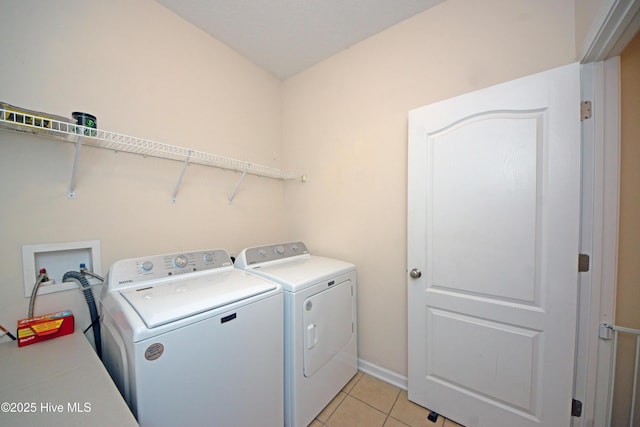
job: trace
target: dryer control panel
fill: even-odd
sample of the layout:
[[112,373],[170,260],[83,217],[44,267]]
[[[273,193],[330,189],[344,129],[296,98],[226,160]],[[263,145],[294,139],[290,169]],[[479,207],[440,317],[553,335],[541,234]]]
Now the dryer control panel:
[[309,251],[308,250],[303,242],[289,242],[287,243],[275,244],[245,249],[241,255],[243,263],[247,266],[259,263],[278,260],[303,255],[308,255]]
[[215,249],[201,251],[166,254],[121,260],[113,264],[110,269],[107,281],[107,285],[110,289],[127,286],[139,282],[158,279],[200,271],[216,269],[233,269],[233,264],[230,257],[226,251],[221,249]]

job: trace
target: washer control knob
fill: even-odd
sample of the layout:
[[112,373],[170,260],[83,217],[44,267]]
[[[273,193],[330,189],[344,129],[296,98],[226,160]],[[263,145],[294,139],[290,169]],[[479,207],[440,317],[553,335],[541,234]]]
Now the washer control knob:
[[214,256],[210,253],[205,253],[203,256],[203,261],[206,263],[212,263],[214,260]]
[[297,244],[292,244],[291,246],[291,250],[295,252],[296,251],[300,248],[299,247]]
[[279,245],[275,247],[275,251],[276,253],[281,255],[284,254],[284,246],[280,245]]
[[258,255],[261,257],[265,257],[267,254],[265,250],[263,249],[259,249],[258,251]]
[[173,265],[178,268],[183,268],[187,266],[188,262],[188,258],[184,255],[177,255],[173,260]]
[[141,264],[140,268],[142,272],[147,272],[151,271],[153,267],[153,263],[150,261],[146,261]]

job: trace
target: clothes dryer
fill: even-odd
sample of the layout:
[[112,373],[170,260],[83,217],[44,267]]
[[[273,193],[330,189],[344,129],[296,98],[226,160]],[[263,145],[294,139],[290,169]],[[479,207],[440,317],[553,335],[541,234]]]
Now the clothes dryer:
[[243,249],[234,263],[237,268],[243,269],[282,285],[284,293],[285,397],[285,427],[306,427],[339,392],[357,372],[357,314],[356,269],[354,265],[347,262],[310,254],[305,244],[301,242],[292,242]]
[[221,427],[254,426],[283,427],[283,293],[280,285],[234,268],[229,255],[223,249],[193,252],[169,254],[118,261],[111,266],[101,298],[102,312],[103,362],[141,426],[194,426],[213,425]]

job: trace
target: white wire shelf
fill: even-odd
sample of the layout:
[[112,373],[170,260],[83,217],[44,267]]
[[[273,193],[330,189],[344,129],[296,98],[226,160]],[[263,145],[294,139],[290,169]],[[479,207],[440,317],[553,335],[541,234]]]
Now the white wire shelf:
[[69,197],[74,197],[75,175],[80,145],[86,145],[110,150],[184,162],[184,166],[173,196],[174,201],[187,164],[191,163],[233,171],[242,172],[242,176],[229,198],[231,202],[243,178],[248,174],[282,180],[297,180],[306,181],[306,176],[298,173],[200,151],[184,147],[167,144],[94,128],[90,128],[73,123],[52,118],[45,115],[39,116],[16,110],[0,108],[0,129],[27,132],[39,135],[52,136],[77,144],[73,175],[69,191]]
[[300,174],[262,165],[182,147],[98,129],[89,128],[72,123],[55,120],[43,117],[15,112],[11,110],[0,109],[0,122],[11,126],[0,126],[6,129],[27,131],[31,129],[32,133],[62,137],[70,142],[74,142],[78,136],[83,136],[82,144],[113,150],[173,160],[183,161],[188,158],[189,163],[197,164],[242,172],[246,171],[250,174],[277,179],[296,179],[303,180],[304,176]]

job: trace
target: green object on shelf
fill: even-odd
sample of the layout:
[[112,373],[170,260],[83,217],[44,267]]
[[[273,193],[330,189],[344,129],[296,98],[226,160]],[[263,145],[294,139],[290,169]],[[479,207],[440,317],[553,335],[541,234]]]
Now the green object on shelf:
[[[82,112],[73,112],[72,115],[73,118],[76,119],[78,125],[84,126],[87,128],[97,129],[97,122],[96,117],[90,114]],[[84,129],[84,134],[88,136],[96,136],[97,132],[88,129]],[[78,129],[78,133],[80,133],[80,129]]]

